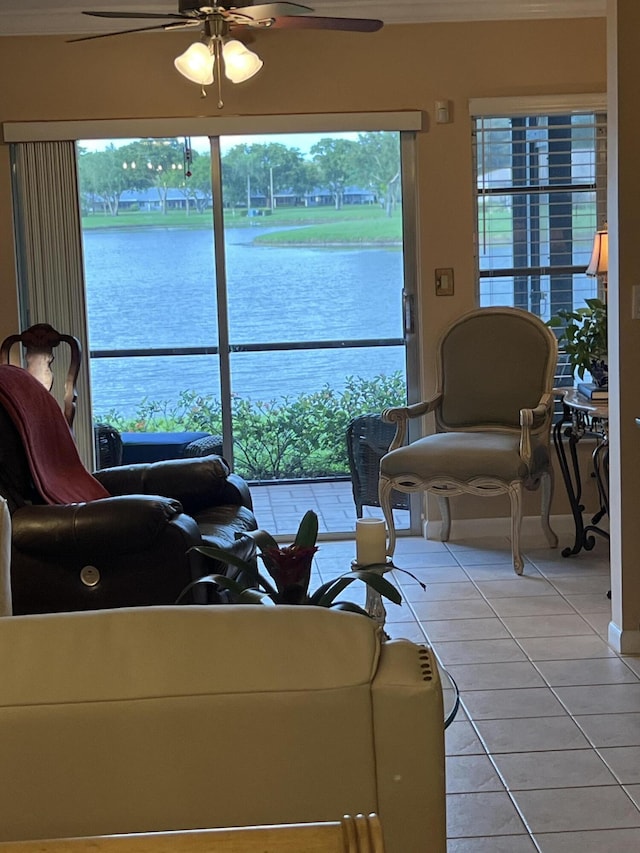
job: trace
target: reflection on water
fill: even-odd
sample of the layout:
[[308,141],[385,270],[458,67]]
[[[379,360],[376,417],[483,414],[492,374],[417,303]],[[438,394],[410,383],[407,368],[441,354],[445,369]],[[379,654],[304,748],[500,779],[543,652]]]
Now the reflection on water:
[[[234,344],[402,337],[401,301],[403,257],[399,249],[359,248],[268,247],[251,244],[256,233],[250,229],[226,229],[226,257],[230,342]],[[212,234],[207,230],[141,229],[83,233],[91,349],[215,346],[217,342],[217,316]],[[265,400],[315,391],[327,384],[340,391],[347,375],[368,378],[404,369],[403,347],[235,354],[232,358],[232,389],[239,396]],[[98,414],[113,409],[132,416],[142,399],[177,401],[180,391],[191,390],[219,397],[219,369],[214,356],[159,357],[91,360],[94,409]]]

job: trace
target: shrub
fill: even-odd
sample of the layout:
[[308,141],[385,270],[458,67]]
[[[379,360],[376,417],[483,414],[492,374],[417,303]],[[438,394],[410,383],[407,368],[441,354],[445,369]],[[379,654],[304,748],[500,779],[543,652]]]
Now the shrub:
[[[353,376],[346,377],[343,391],[337,391],[327,385],[315,392],[265,401],[237,397],[233,401],[234,447],[234,469],[247,480],[297,479],[343,476],[348,473],[346,431],[349,421],[358,415],[381,412],[385,407],[403,405],[406,399],[404,380],[399,370],[389,375],[381,375],[369,380]],[[216,435],[222,434],[221,402],[211,395],[201,395],[194,391],[183,391],[176,402],[143,400],[133,418],[126,418],[113,409],[96,419],[109,423],[121,431],[143,431],[154,432],[201,431]]]

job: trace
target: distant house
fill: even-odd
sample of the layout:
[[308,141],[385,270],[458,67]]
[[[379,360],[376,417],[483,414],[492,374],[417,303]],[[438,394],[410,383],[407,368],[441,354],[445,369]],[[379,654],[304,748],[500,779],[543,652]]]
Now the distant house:
[[[353,186],[346,186],[342,193],[342,204],[374,204],[377,200],[376,194],[372,191]],[[335,197],[333,192],[325,188],[315,188],[305,195],[305,204],[308,206],[329,206],[335,204]]]
[[[120,193],[119,204],[121,210],[133,209],[143,211],[162,211],[162,195],[156,186],[142,190],[127,190]],[[166,193],[166,210],[186,210],[187,198],[184,192],[176,188],[167,188]],[[199,207],[211,205],[210,199],[202,191],[196,190],[189,194],[189,205],[193,207],[194,198]]]

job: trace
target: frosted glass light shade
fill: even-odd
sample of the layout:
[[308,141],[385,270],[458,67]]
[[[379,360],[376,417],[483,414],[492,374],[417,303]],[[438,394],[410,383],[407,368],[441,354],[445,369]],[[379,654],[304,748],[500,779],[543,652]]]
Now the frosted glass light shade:
[[263,62],[255,53],[251,51],[240,41],[233,39],[228,39],[223,46],[222,51],[225,67],[225,76],[234,83],[240,83],[249,79],[259,72],[263,66]]
[[212,84],[214,80],[214,58],[208,46],[201,42],[196,42],[174,60],[174,64],[177,70],[186,78],[192,82],[204,86]]

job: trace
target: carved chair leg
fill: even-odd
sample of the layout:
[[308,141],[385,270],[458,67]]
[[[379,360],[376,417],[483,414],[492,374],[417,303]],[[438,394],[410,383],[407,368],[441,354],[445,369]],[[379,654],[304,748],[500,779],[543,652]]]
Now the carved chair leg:
[[522,516],[522,486],[521,482],[511,483],[509,490],[509,494],[511,509],[511,531],[512,553],[513,564],[515,572],[519,575],[523,574],[524,562],[520,549],[520,536]]
[[446,543],[449,539],[451,530],[451,520],[450,503],[449,498],[440,494],[436,493],[437,500],[442,520],[442,523],[440,540]]
[[388,539],[386,552],[387,556],[392,557],[395,549],[396,537],[396,533],[393,515],[391,495],[393,488],[393,483],[386,479],[380,477],[379,484],[379,502],[382,509],[388,533]]
[[558,544],[558,538],[550,525],[550,511],[553,494],[553,488],[554,484],[552,474],[546,473],[541,476],[541,518],[542,528],[550,548],[556,548]]

